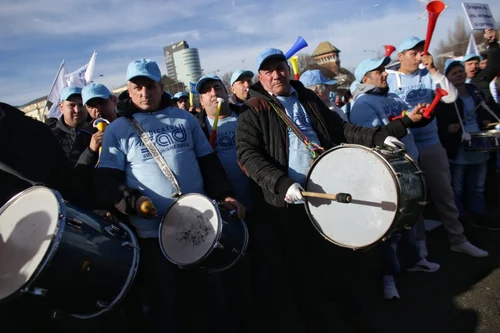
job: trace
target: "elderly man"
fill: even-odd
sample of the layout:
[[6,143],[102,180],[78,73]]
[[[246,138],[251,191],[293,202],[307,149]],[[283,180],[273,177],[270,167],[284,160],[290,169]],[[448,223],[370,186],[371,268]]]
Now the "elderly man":
[[61,102],[59,106],[62,114],[52,132],[65,152],[67,157],[74,165],[78,164],[88,166],[93,168],[97,162],[99,149],[102,145],[103,133],[99,133],[92,134],[96,131],[86,123],[88,114],[82,103],[82,89],[77,87],[64,87],[61,93]]
[[230,82],[232,94],[230,102],[233,104],[240,106],[249,98],[249,88],[252,83],[252,79],[254,76],[254,72],[247,70],[237,70],[232,74]]
[[[152,156],[145,150],[144,143],[129,122],[129,118],[135,119],[149,136],[174,175],[183,193],[204,193],[220,202],[228,208],[237,210],[239,216],[244,216],[244,207],[231,196],[232,190],[222,166],[194,117],[183,110],[171,106],[171,101],[161,82],[161,73],[156,62],[146,59],[140,59],[129,64],[127,71],[127,87],[130,98],[124,101],[123,115],[107,127],[104,137],[104,145],[96,175],[97,184],[96,193],[102,203],[130,216],[130,222],[138,233],[141,249],[141,266],[139,270],[139,283],[145,288],[152,332],[176,332],[179,328],[178,318],[174,313],[174,303],[186,297],[175,293],[191,292],[188,287],[179,285],[183,280],[175,277],[180,273],[163,255],[159,245],[158,234],[159,225],[164,214],[174,201],[175,187],[163,173]],[[206,286],[217,275],[207,276],[203,275],[203,280],[194,284],[200,287],[205,286],[204,295],[197,295],[203,298],[212,291],[212,285]],[[142,203],[151,199],[157,208],[151,212],[143,212],[140,208]],[[197,276],[196,270],[184,273]]]
[[[287,316],[299,321],[302,314],[307,329],[299,324],[291,329],[297,331],[324,332],[328,331],[324,309],[324,293],[319,290],[318,282],[320,278],[324,252],[323,247],[325,242],[314,228],[305,211],[301,191],[311,164],[322,148],[327,149],[344,142],[361,144],[365,146],[402,144],[393,137],[388,136],[388,128],[382,127],[370,129],[352,125],[341,120],[339,116],[328,108],[314,92],[304,87],[300,81],[290,81],[290,69],[282,50],[270,48],[263,51],[257,56],[257,65],[259,82],[250,87],[251,98],[244,104],[249,108],[240,115],[236,138],[236,144],[238,160],[246,174],[260,187],[260,194],[265,202],[258,210],[265,211],[270,233],[274,233],[278,254],[283,262],[285,272],[279,285],[288,286],[294,297],[292,303],[299,308],[299,316]],[[391,124],[396,136],[406,135],[406,127],[399,120]],[[286,324],[276,316],[274,324]],[[276,331],[284,331],[281,327]]]
[[93,120],[100,118],[106,119],[110,123],[118,117],[117,112],[117,105],[118,101],[116,97],[110,91],[107,87],[102,84],[98,83],[92,83],[82,88],[82,95],[83,103],[86,107],[89,113]]
[[329,96],[326,91],[326,85],[332,85],[336,84],[336,80],[329,80],[324,77],[320,70],[308,70],[301,75],[300,80],[306,88],[310,89],[315,92],[318,96],[325,104],[328,108],[334,111],[345,121],[348,119],[342,109],[337,106],[334,102],[330,100]]
[[[450,169],[446,151],[440,143],[436,118],[428,124],[420,128],[412,129],[416,145],[419,151],[419,165],[425,173],[426,181],[430,196],[447,231],[450,244],[452,251],[465,253],[475,257],[486,257],[488,253],[470,243],[463,233],[464,229],[458,218],[458,211],[455,204],[451,183]],[[437,70],[430,54],[424,55],[423,50],[425,41],[415,37],[407,37],[397,48],[400,67],[397,71],[390,71],[387,80],[390,92],[398,95],[411,108],[415,107],[420,103],[431,103],[434,97],[434,90],[439,87],[447,91],[448,95],[441,98],[444,103],[453,103],[457,98],[457,90],[442,73]],[[427,251],[425,240],[425,232],[424,228],[418,228],[418,235],[420,251],[422,256],[427,256]],[[418,69],[421,62],[426,69]]]
[[[354,124],[370,127],[385,125],[389,123],[391,118],[401,115],[409,107],[396,94],[388,94],[387,74],[384,67],[390,63],[390,57],[385,57],[381,59],[367,59],[361,62],[355,69],[356,82],[360,82],[353,95],[354,99],[351,111],[350,120]],[[401,266],[399,261],[397,248],[399,242],[405,251],[405,261],[402,265],[409,271],[417,271],[434,272],[439,269],[440,265],[428,261],[420,254],[416,242],[416,227],[401,233],[396,233],[381,244],[381,267],[383,279],[384,299],[400,298],[396,285],[396,280],[400,273]],[[407,134],[401,140],[407,148],[407,152],[414,160],[418,162],[418,150],[414,142],[412,133],[409,129]],[[409,126],[422,120],[422,106],[428,108],[429,104],[423,105],[418,104],[413,110],[402,118]],[[423,224],[423,216],[414,222]]]

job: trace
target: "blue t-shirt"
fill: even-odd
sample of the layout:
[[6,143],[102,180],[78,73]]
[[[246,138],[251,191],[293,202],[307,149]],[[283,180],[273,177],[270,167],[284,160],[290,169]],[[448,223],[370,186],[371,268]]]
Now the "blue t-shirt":
[[[252,208],[253,204],[250,185],[250,179],[246,176],[237,163],[236,144],[236,130],[238,123],[238,115],[234,112],[229,116],[218,120],[216,145],[215,150],[225,170],[229,180],[235,193],[236,199],[243,204],[248,210]],[[206,123],[209,133],[211,132],[214,121],[214,119],[207,117],[206,119]]]
[[[477,122],[477,113],[474,112],[475,107],[475,103],[473,97],[469,95],[467,96],[459,96],[463,103],[464,111],[463,124],[466,132],[471,133],[480,132],[480,128]],[[478,164],[483,163],[487,161],[489,157],[489,153],[485,152],[473,152],[465,151],[462,143],[456,156],[452,159],[450,159],[450,163],[463,164]]]
[[[350,118],[352,123],[358,125],[371,128],[378,126],[388,125],[390,116],[397,116],[401,115],[402,111],[407,110],[408,106],[396,95],[391,93],[387,96],[383,96],[374,94],[362,94],[357,96],[352,106]],[[407,135],[400,139],[406,146],[408,155],[412,157],[416,161],[418,161],[419,153],[414,141],[414,137],[409,129],[407,129]]]
[[[131,223],[136,229],[139,237],[146,238],[158,237],[158,229],[162,218],[167,209],[174,201],[172,195],[176,192],[174,187],[162,172],[149,152],[126,118],[117,119],[107,127],[104,135],[102,151],[98,167],[118,169],[124,171],[126,178],[125,182],[128,187],[139,189],[143,195],[151,198],[158,211],[158,218],[151,220],[143,219],[135,215],[130,216]],[[133,115],[159,151],[174,174],[183,193],[204,193],[203,181],[197,159],[213,152],[206,137],[194,116],[187,112],[178,108],[169,107],[163,110],[152,113],[141,112]]]
[[[288,176],[297,182],[302,186],[305,186],[305,181],[312,162],[312,156],[310,151],[305,146],[301,139],[288,127],[288,147]],[[307,137],[309,141],[319,144],[319,140],[312,126],[308,115],[299,101],[298,98],[297,92],[292,88],[289,96],[276,96],[286,111],[286,113],[293,121],[303,134]]]
[[[420,103],[432,103],[436,86],[432,79],[428,69],[423,69],[411,74],[404,74],[400,72],[395,73],[390,72],[387,78],[387,82],[389,86],[389,91],[399,96],[408,106],[410,111],[411,110]],[[428,125],[418,128],[413,128],[412,131],[417,147],[424,147],[440,143],[438,133],[437,122],[434,118]],[[401,90],[399,86],[397,76],[399,76],[401,84]]]

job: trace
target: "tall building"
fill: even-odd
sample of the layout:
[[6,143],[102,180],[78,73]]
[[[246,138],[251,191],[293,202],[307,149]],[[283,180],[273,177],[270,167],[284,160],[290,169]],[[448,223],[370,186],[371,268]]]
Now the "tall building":
[[202,76],[201,67],[198,51],[196,48],[189,48],[187,41],[183,41],[163,47],[167,70],[167,76],[176,81],[181,82],[187,87],[189,87],[189,82],[195,82]]

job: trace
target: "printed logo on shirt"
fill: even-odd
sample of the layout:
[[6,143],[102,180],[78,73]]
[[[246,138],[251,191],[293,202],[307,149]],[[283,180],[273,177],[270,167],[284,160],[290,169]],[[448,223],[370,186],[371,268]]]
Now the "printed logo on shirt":
[[432,99],[432,91],[426,88],[424,84],[419,85],[415,85],[409,86],[397,91],[398,96],[411,106],[414,106],[419,103],[424,102]]
[[[185,128],[183,124],[177,125],[165,125],[154,130],[148,131],[148,135],[160,153],[162,153],[178,148],[188,147],[189,143],[185,142],[187,139],[187,133]],[[148,159],[152,157],[142,141],[138,143],[141,147],[141,153],[143,154],[143,158]]]
[[298,128],[302,131],[306,131],[310,129],[311,128],[311,124],[310,120],[307,116],[307,115],[303,113],[297,114],[297,113],[293,115],[293,121]]
[[395,103],[388,104],[383,107],[384,111],[387,116],[399,116],[402,112],[404,109],[402,104],[398,102],[393,102]]
[[226,131],[224,132],[217,132],[217,145],[222,148],[225,149],[231,149],[235,148],[236,144],[235,145],[236,137],[235,131]]

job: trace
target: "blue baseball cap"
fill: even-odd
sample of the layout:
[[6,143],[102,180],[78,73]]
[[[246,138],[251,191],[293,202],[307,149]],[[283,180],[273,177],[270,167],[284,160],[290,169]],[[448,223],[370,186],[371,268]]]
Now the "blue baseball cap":
[[451,59],[447,59],[449,60],[446,60],[444,68],[444,74],[447,75],[448,71],[452,68],[459,65],[460,66],[465,67],[464,62],[459,60]]
[[152,60],[148,59],[140,59],[129,63],[127,70],[126,78],[127,82],[136,77],[140,77],[141,76],[146,77],[152,80],[157,82],[161,81],[161,72],[156,62]]
[[353,81],[350,86],[349,91],[350,89],[351,94],[354,94],[355,90],[356,92],[357,87],[360,83],[357,81]]
[[301,75],[300,80],[306,87],[312,86],[320,84],[328,85],[332,85],[336,84],[336,80],[329,80],[324,77],[320,70],[316,69],[314,70],[310,70],[306,71]]
[[107,87],[102,84],[98,83],[91,83],[83,88],[82,90],[82,94],[83,104],[87,104],[88,101],[94,98],[97,98],[108,99],[112,94]]
[[464,62],[464,63],[472,60],[476,60],[481,61],[481,57],[478,55],[474,53],[470,53],[472,54],[468,54],[464,56],[462,61]]
[[195,89],[195,91],[199,94],[201,94],[201,89],[202,89],[204,84],[209,81],[220,81],[224,87],[224,85],[223,82],[220,77],[214,74],[208,74],[201,77],[196,84]]
[[78,87],[72,86],[68,86],[70,87],[64,87],[61,92],[61,96],[60,97],[61,101],[65,101],[66,100],[71,96],[77,94],[77,95],[81,95],[82,93],[82,89]]
[[417,37],[411,36],[413,37],[408,37],[404,39],[402,43],[397,47],[397,53],[401,53],[407,50],[411,50],[412,49],[418,45],[422,43],[425,43],[425,40],[423,40]]
[[254,76],[254,74],[252,71],[246,70],[238,70],[234,72],[231,77],[230,83],[231,87],[241,76],[248,76],[251,78],[255,77]]
[[179,99],[183,97],[189,98],[188,97],[190,96],[185,92],[177,92],[174,96],[173,94],[173,99]]
[[284,54],[281,50],[274,48],[268,48],[264,50],[257,56],[256,62],[257,66],[257,70],[261,70],[260,69],[263,63],[264,62],[270,58],[279,58],[286,61],[287,60]]
[[369,72],[374,70],[380,67],[381,66],[385,66],[390,63],[391,60],[390,57],[384,57],[380,59],[377,59],[373,58],[364,60],[356,67],[355,71],[355,75],[356,81],[361,82],[362,82],[363,77]]

